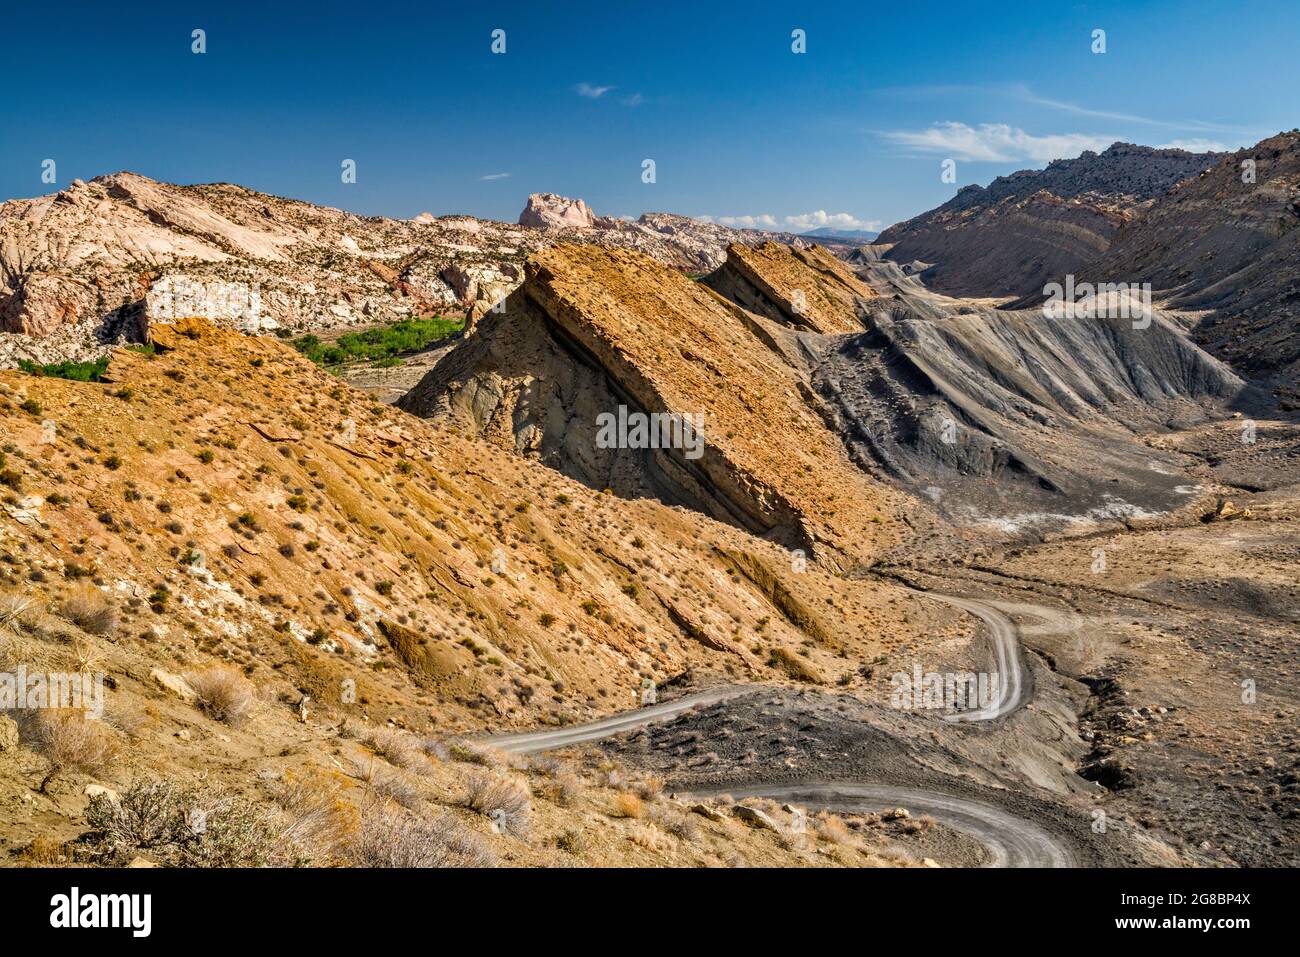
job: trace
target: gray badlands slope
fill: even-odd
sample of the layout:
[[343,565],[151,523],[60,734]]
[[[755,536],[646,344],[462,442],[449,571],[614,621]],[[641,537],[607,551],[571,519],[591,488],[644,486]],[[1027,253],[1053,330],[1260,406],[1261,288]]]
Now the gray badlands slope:
[[1038,292],[1051,277],[1071,271],[1106,251],[1115,233],[1178,182],[1211,166],[1224,154],[1197,153],[1116,143],[1100,154],[1086,151],[1076,159],[1052,161],[1044,170],[1025,170],[995,179],[987,188],[974,185],[963,187],[954,198],[936,208],[885,230],[875,242],[892,246],[888,257],[900,264],[919,261],[929,266],[924,275],[928,286],[951,295],[983,297],[1020,296]]
[[991,524],[1010,531],[1050,527],[1083,519],[1128,521],[1189,504],[1198,488],[1187,476],[1188,460],[1158,449],[1150,437],[1259,405],[1262,399],[1224,365],[1193,345],[1179,327],[1157,311],[1148,320],[1065,316],[1047,319],[1038,308],[1007,312],[934,294],[866,247],[856,255],[863,278],[883,295],[860,304],[869,320],[867,333],[807,342],[811,384],[856,460],[932,498],[953,518],[964,523]]
[[[48,361],[99,354],[110,340],[143,340],[150,321],[193,315],[240,329],[305,331],[387,323],[416,316],[465,314],[475,318],[523,280],[522,262],[529,253],[560,240],[636,249],[684,271],[705,272],[720,263],[727,245],[771,238],[663,213],[646,213],[636,223],[595,216],[584,203],[548,194],[530,196],[519,226],[462,216],[421,215],[410,221],[368,217],[260,193],[231,184],[176,186],[124,171],[71,185],[56,194],[0,204],[0,368],[20,357]],[[783,241],[807,242],[782,233]]]

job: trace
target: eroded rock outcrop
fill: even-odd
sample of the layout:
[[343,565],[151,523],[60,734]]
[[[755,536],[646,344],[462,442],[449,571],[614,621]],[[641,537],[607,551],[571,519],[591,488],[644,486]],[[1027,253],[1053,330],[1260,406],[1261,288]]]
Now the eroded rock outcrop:
[[[476,335],[452,352],[399,404],[408,411],[462,422],[494,440],[586,482],[626,497],[651,496],[695,509],[838,566],[865,561],[896,539],[899,496],[858,470],[806,398],[804,377],[785,352],[797,350],[793,328],[742,309],[705,286],[636,253],[560,244],[528,259],[526,282],[507,301],[505,313],[485,317]],[[603,447],[599,437],[600,415],[619,413],[620,406],[628,413],[702,416],[702,444],[696,457],[686,448]],[[829,290],[845,291],[845,278],[823,261],[791,253],[785,277],[808,289],[810,302],[829,302]]]

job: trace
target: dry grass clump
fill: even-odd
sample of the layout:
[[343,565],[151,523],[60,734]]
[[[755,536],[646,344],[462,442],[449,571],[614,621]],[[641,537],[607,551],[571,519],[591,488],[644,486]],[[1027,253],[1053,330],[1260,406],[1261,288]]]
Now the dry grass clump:
[[377,754],[397,767],[410,768],[417,765],[421,752],[420,743],[410,734],[387,728],[383,728],[370,732],[361,741]]
[[649,824],[637,823],[632,825],[628,833],[628,839],[633,843],[647,850],[658,853],[665,849],[666,842],[664,836],[657,828]]
[[422,795],[419,788],[408,776],[397,770],[392,769],[369,757],[354,761],[356,776],[374,796],[383,801],[390,801],[412,810],[418,810],[422,804]]
[[663,791],[664,783],[663,778],[657,775],[645,775],[634,782],[631,786],[632,791],[644,801],[651,802],[657,800]]
[[545,798],[560,807],[571,807],[578,799],[584,790],[584,786],[580,778],[571,772],[559,772],[545,784],[541,793]]
[[337,862],[344,846],[359,830],[360,814],[355,806],[347,800],[346,793],[350,786],[345,776],[338,772],[321,772],[299,775],[288,771],[271,785],[271,797],[280,806],[288,820],[282,836],[298,847],[303,855],[298,864],[327,865]]
[[564,831],[555,838],[555,847],[575,856],[580,856],[586,851],[588,844],[584,833],[580,830],[571,828]]
[[493,768],[503,768],[510,765],[510,755],[503,751],[489,746],[462,741],[455,741],[448,744],[449,755],[452,760]]
[[235,728],[243,723],[249,715],[256,699],[255,687],[239,671],[227,665],[215,664],[202,671],[190,673],[185,677],[196,693],[198,706],[207,716]]
[[694,842],[698,840],[701,834],[701,828],[692,815],[682,813],[667,807],[660,806],[652,812],[651,818],[664,832],[687,842]]
[[853,843],[853,833],[841,817],[823,811],[815,820],[815,831],[821,839],[836,845],[848,845]]
[[908,835],[912,835],[926,832],[934,828],[936,823],[933,818],[928,815],[910,819],[904,821],[900,828],[901,832]]
[[94,775],[105,769],[118,754],[118,741],[113,731],[102,722],[90,719],[79,709],[39,710],[20,709],[9,712],[18,726],[20,739],[23,744],[47,759],[51,765],[40,786],[40,791],[45,792],[51,782],[61,773],[70,771]]
[[98,589],[92,586],[86,586],[78,589],[64,599],[59,608],[60,615],[89,634],[100,635],[108,635],[115,631],[118,623],[117,611],[107,597]]
[[489,818],[499,832],[513,835],[520,838],[526,838],[531,827],[531,795],[526,785],[515,779],[496,773],[479,772],[471,775],[467,783],[467,794],[465,806]]
[[639,796],[631,792],[620,792],[615,796],[614,805],[614,816],[630,819],[640,819],[646,816],[645,804]]
[[496,856],[482,838],[445,812],[429,817],[418,817],[381,806],[373,806],[363,813],[359,829],[346,848],[347,857],[355,866],[373,868],[491,867],[496,866]]

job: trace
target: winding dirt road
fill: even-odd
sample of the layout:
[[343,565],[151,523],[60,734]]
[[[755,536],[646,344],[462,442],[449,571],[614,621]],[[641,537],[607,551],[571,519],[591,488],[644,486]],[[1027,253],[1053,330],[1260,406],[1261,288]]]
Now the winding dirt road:
[[[760,783],[724,789],[734,797],[760,797],[797,802],[818,810],[865,813],[900,806],[973,836],[988,852],[987,867],[1065,867],[1075,863],[1068,846],[1036,824],[993,805],[949,793],[858,781],[830,781],[804,784]],[[724,686],[584,724],[483,738],[485,742],[511,753],[535,753],[611,737],[649,724],[664,721],[696,707],[712,705],[760,689],[756,686]],[[948,720],[985,721],[1005,716],[1023,705],[1028,683],[1022,669],[1017,624],[992,605],[974,599],[909,589],[914,593],[957,607],[982,619],[989,626],[1000,678],[998,700],[983,709],[949,716]]]

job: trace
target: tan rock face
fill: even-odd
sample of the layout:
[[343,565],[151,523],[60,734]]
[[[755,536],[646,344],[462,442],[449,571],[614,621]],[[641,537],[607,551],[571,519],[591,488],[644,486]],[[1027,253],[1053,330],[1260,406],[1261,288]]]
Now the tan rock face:
[[[648,495],[683,504],[836,566],[865,560],[896,539],[897,494],[875,483],[848,460],[842,445],[804,398],[802,373],[788,359],[797,352],[787,327],[742,310],[703,284],[636,253],[564,244],[540,252],[527,261],[527,281],[507,302],[505,313],[484,318],[478,334],[446,358],[400,405],[416,414],[459,418],[505,446],[540,458],[597,488],[608,487],[629,498]],[[702,418],[702,442],[693,458],[689,446],[638,448],[634,437],[612,448],[602,441],[601,424],[636,413]],[[853,276],[816,254],[786,249],[781,279],[807,289],[810,303],[825,304],[871,290]],[[781,247],[774,245],[764,255],[779,261]],[[853,312],[834,321],[851,325]]]
[[769,242],[751,247],[736,244],[728,247],[728,258],[723,267],[706,280],[710,286],[729,299],[758,314],[790,327],[821,333],[861,332],[864,324],[858,317],[857,301],[874,298],[875,292],[842,261],[821,246],[800,249]]
[[519,225],[537,228],[562,228],[566,227],[589,228],[595,224],[595,217],[591,210],[583,200],[579,199],[574,200],[551,193],[533,193],[528,198],[527,203],[518,220]]

